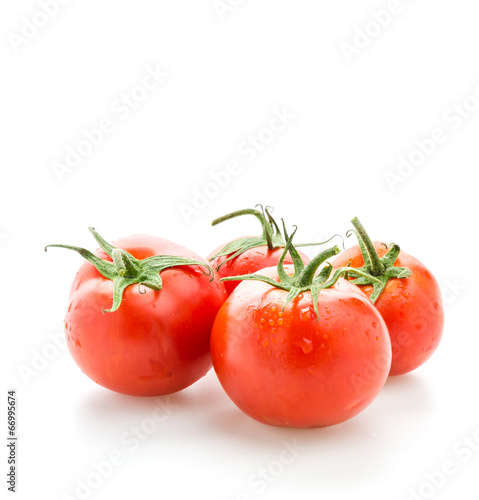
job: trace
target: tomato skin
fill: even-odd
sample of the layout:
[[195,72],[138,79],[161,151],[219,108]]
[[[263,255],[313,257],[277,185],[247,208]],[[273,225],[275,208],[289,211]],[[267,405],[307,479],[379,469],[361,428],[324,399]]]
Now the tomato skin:
[[[304,292],[282,311],[287,292],[262,282],[252,281],[242,282],[222,306],[214,323],[211,339],[211,352],[215,371],[221,384],[231,399],[245,414],[268,425],[302,428],[328,426],[345,421],[357,414],[372,402],[386,381],[391,363],[391,346],[386,326],[380,314],[358,288],[341,278],[332,288],[321,290],[318,302],[319,318],[317,322],[310,292]],[[278,280],[276,268],[269,268],[257,273]],[[292,266],[285,266],[287,271],[292,274]]]
[[[397,267],[408,267],[412,273],[408,278],[390,280],[374,304],[384,319],[388,328],[391,339],[392,349],[392,363],[390,375],[399,375],[407,373],[417,368],[430,358],[436,349],[441,339],[444,323],[444,312],[440,289],[436,280],[430,271],[417,259],[401,250],[395,265]],[[359,246],[355,246],[340,254],[333,262],[334,268],[345,267],[350,262],[352,267],[358,268],[362,266],[364,262]],[[380,258],[387,252],[387,248],[381,242],[372,242]],[[358,287],[369,297],[373,289],[371,285]]]
[[[265,245],[248,250],[231,260],[222,265],[217,272],[220,278],[250,274],[265,268],[276,266],[285,248],[278,248],[271,250]],[[226,245],[222,245],[212,252],[207,259],[211,266],[216,270],[218,266],[228,258],[228,256],[222,256],[210,261],[208,260]],[[229,296],[240,283],[240,281],[228,281],[223,283]],[[306,265],[310,260],[303,252],[297,251]],[[288,253],[284,261],[285,264],[292,264],[293,261]]]
[[[66,336],[68,348],[76,363],[87,376],[104,387],[123,394],[138,396],[155,396],[173,393],[187,387],[206,374],[211,367],[209,344],[210,333],[216,314],[226,297],[224,287],[216,275],[213,281],[209,282],[210,276],[203,276],[204,269],[197,266],[185,266],[164,270],[161,274],[163,288],[158,292],[142,286],[140,294],[137,284],[126,287],[121,305],[117,311],[110,313],[101,311],[112,306],[113,282],[103,277],[92,264],[84,261],[73,282],[70,293],[70,304],[65,319]],[[145,235],[135,235],[115,241],[114,247],[126,250],[138,259],[161,254],[180,256],[202,260],[199,256],[186,248],[164,239]],[[97,250],[96,255],[106,260],[112,261],[102,250]]]

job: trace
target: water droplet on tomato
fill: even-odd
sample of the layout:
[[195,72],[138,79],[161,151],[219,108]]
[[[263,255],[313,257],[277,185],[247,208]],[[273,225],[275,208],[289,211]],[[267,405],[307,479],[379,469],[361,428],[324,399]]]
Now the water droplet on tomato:
[[274,322],[271,318],[268,322],[270,326],[273,326],[274,324]]
[[300,347],[305,354],[309,354],[312,351],[313,345],[312,341],[303,337],[302,340],[296,343],[297,346]]
[[312,316],[310,307],[309,306],[300,310],[300,317],[301,321],[308,321],[310,320]]
[[284,318],[279,318],[277,322],[279,324],[277,325],[282,325],[284,320],[282,319]]

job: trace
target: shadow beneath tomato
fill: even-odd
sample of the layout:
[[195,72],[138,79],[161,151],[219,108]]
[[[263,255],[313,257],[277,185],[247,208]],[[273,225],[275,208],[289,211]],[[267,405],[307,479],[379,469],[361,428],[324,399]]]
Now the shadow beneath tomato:
[[342,484],[351,489],[365,485],[372,486],[380,475],[382,481],[393,473],[392,464],[396,468],[406,461],[417,445],[434,414],[435,403],[424,379],[415,374],[390,378],[376,400],[360,414],[348,421],[331,427],[307,429],[292,429],[267,426],[251,419],[231,404],[212,416],[210,423],[211,431],[235,438],[238,442],[236,452],[247,456],[253,472],[259,468],[267,468],[269,463],[279,457],[283,448],[297,446],[297,458],[283,468],[290,470],[305,490],[314,490],[320,486],[322,492],[329,487],[337,490],[337,485]]
[[226,397],[221,389],[214,374],[211,370],[206,376],[185,390],[170,395],[153,397],[137,397],[124,395],[113,392],[99,386],[94,386],[83,399],[79,399],[78,409],[74,415],[77,430],[83,438],[97,444],[99,439],[105,442],[118,443],[123,435],[130,432],[137,433],[142,442],[154,440],[156,435],[161,436],[167,431],[170,439],[183,439],[192,432],[203,419],[209,419],[211,414],[215,412],[219,403]]
[[[79,399],[73,422],[74,429],[86,444],[106,455],[116,449],[126,457],[139,450],[149,467],[158,468],[167,460],[176,466],[195,467],[195,461],[202,456],[210,462],[231,481],[231,498],[242,490],[253,497],[257,492],[248,482],[249,475],[236,477],[234,471],[248,469],[252,474],[270,467],[276,471],[281,457],[288,457],[281,474],[291,474],[293,481],[285,483],[300,485],[301,491],[337,491],[339,485],[352,490],[392,479],[393,471],[408,461],[433,417],[435,405],[429,387],[420,375],[412,374],[389,379],[377,399],[359,415],[348,421],[332,427],[312,429],[291,429],[267,426],[250,418],[237,409],[222,389],[214,373],[210,371],[208,375],[189,388],[173,395],[153,398],[138,398],[120,395],[98,387]],[[267,485],[272,490],[286,486],[282,480]],[[285,453],[286,448],[296,450]]]

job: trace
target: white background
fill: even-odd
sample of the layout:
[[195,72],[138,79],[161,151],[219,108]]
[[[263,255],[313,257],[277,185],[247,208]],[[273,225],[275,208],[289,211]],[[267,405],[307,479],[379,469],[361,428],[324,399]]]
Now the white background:
[[[307,498],[347,499],[478,498],[479,435],[477,294],[473,279],[477,243],[478,100],[474,96],[479,84],[477,5],[471,1],[404,0],[395,14],[382,14],[382,28],[373,19],[389,3],[378,0],[307,1],[235,0],[222,16],[211,0],[70,1],[45,18],[36,0],[3,1],[0,10],[1,42],[0,115],[1,119],[0,250],[3,411],[6,415],[6,388],[18,390],[18,499],[81,498],[80,481],[95,481],[94,466],[116,451],[123,461],[84,498],[208,499],[213,500]],[[204,255],[231,238],[260,231],[253,217],[211,228],[211,218],[258,203],[271,204],[290,226],[299,224],[298,240],[320,239],[349,229],[352,216],[358,216],[374,239],[393,241],[425,263],[435,274],[445,295],[446,323],[443,340],[433,359],[412,374],[388,381],[379,397],[367,410],[347,423],[326,429],[304,430],[269,428],[246,417],[229,401],[212,371],[195,385],[170,398],[142,399],[118,395],[99,387],[81,373],[64,347],[56,348],[51,335],[61,334],[69,287],[81,259],[73,253],[54,249],[45,254],[42,246],[58,242],[96,248],[86,227],[93,225],[109,240],[136,233],[156,234],[181,243]],[[54,162],[64,163],[68,147],[75,148],[103,119],[111,119],[112,131],[77,166],[60,176]],[[238,171],[220,188],[210,187],[211,175],[235,161]],[[154,91],[138,90],[150,67],[168,73]],[[264,131],[277,110],[295,115],[282,132]],[[438,128],[442,141],[427,158],[413,151]],[[254,155],[244,153],[244,141],[259,135],[270,142]],[[286,444],[302,447],[294,461],[282,466],[277,462]],[[134,109],[118,111],[118,98],[132,93],[142,99]],[[127,435],[136,426],[151,431],[136,450]],[[454,462],[454,473],[442,481],[437,473],[446,461]],[[412,156],[417,165],[398,169],[401,156]],[[270,480],[265,488],[254,482],[265,469]],[[151,417],[159,403],[161,422],[151,429]],[[188,204],[198,212],[188,218],[181,213]],[[440,486],[426,486],[431,472]],[[36,367],[35,375],[24,376],[19,371]],[[27,28],[32,19],[45,27]],[[208,197],[201,201],[197,193],[207,190]],[[400,176],[387,182],[387,172]],[[1,469],[6,472],[6,447]],[[6,436],[6,416],[0,419]],[[475,434],[468,446],[462,440]]]

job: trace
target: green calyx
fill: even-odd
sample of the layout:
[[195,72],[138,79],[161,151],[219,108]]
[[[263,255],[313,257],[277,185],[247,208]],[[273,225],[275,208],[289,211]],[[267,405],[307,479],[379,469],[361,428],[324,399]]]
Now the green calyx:
[[[260,207],[261,211],[254,209],[246,209],[240,210],[227,214],[212,221],[212,227],[230,219],[245,215],[254,215],[259,221],[263,230],[260,236],[247,237],[239,238],[229,243],[222,248],[213,256],[209,260],[211,261],[219,257],[226,256],[228,257],[216,267],[217,271],[223,265],[229,261],[237,257],[248,250],[262,246],[267,246],[269,250],[286,247],[286,239],[281,232],[280,229],[271,214],[272,208],[268,206],[256,205],[256,207]],[[333,237],[324,242],[316,243],[310,243],[295,245],[298,247],[321,245],[328,242],[333,238],[340,235],[334,235]]]
[[102,249],[114,262],[110,262],[98,257],[88,250],[78,247],[59,244],[46,245],[45,250],[50,247],[66,248],[77,252],[94,266],[102,276],[113,281],[113,303],[111,309],[103,310],[103,312],[115,312],[120,306],[124,290],[130,285],[137,284],[141,294],[140,284],[157,291],[162,290],[162,280],[160,274],[163,270],[177,266],[198,265],[206,268],[205,275],[211,275],[210,281],[214,279],[213,269],[207,264],[198,260],[175,256],[165,255],[157,255],[140,260],[135,258],[125,250],[114,247],[102,238],[91,226],[90,231]]
[[[286,232],[286,228],[283,229],[287,239],[286,245],[277,265],[278,274],[280,281],[278,282],[271,278],[257,274],[251,274],[240,276],[222,278],[222,281],[233,281],[254,280],[264,282],[272,286],[289,292],[286,298],[283,307],[283,311],[300,293],[307,292],[311,292],[316,321],[319,317],[318,306],[319,291],[333,286],[341,276],[352,274],[362,277],[367,277],[374,281],[379,281],[374,277],[367,275],[364,271],[347,267],[338,269],[331,275],[333,266],[329,263],[325,266],[316,274],[319,267],[328,259],[340,253],[340,249],[336,246],[325,250],[312,259],[306,266],[292,243],[293,238],[297,229],[296,227],[290,238]],[[284,260],[288,252],[293,260],[294,272],[293,276],[289,276],[284,267]]]
[[275,221],[271,215],[271,208],[266,206],[265,210],[262,205],[258,205],[261,209],[261,211],[254,209],[246,209],[240,210],[227,214],[212,221],[212,227],[230,219],[245,215],[254,215],[260,222],[263,230],[262,235],[255,237],[245,237],[237,239],[229,243],[217,252],[214,256],[209,259],[210,261],[222,256],[229,256],[218,266],[217,270],[224,264],[248,250],[261,246],[266,246],[271,250],[278,248],[284,247],[286,243]]
[[365,264],[360,268],[354,269],[362,271],[364,275],[352,280],[352,283],[359,286],[368,285],[373,285],[373,291],[369,299],[374,303],[377,300],[390,279],[397,278],[402,279],[411,276],[411,270],[406,267],[398,267],[394,266],[400,252],[400,247],[394,243],[388,244],[389,250],[381,259],[379,256],[370,238],[359,220],[355,217],[351,221],[355,229],[350,231],[356,235],[363,258]]

